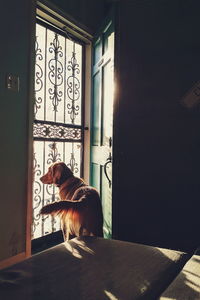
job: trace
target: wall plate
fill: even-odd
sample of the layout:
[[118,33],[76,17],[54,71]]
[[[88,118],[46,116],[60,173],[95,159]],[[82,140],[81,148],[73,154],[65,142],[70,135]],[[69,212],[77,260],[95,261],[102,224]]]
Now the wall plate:
[[11,90],[15,92],[19,92],[19,76],[17,75],[11,74],[7,74],[6,77],[6,86],[8,90]]

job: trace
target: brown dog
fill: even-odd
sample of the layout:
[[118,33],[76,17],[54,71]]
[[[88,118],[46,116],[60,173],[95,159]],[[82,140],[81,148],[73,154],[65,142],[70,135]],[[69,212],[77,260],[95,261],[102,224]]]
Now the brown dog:
[[74,176],[71,170],[67,167],[65,163],[61,162],[57,162],[50,166],[47,173],[39,179],[45,184],[52,184],[56,185],[59,189],[59,195],[61,200],[47,205],[42,208],[40,213],[43,214],[59,215],[61,219],[61,226],[63,231],[64,239],[67,240],[73,236],[90,235],[98,236],[103,237],[103,218],[101,201],[98,193],[96,189],[87,185],[82,179]]

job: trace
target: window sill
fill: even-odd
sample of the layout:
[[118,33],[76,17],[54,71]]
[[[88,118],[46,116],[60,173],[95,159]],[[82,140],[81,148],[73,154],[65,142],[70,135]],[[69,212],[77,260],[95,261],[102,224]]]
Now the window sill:
[[43,237],[32,240],[31,245],[31,251],[32,255],[45,250],[58,244],[63,242],[63,237],[62,232],[60,229],[59,231],[43,236]]

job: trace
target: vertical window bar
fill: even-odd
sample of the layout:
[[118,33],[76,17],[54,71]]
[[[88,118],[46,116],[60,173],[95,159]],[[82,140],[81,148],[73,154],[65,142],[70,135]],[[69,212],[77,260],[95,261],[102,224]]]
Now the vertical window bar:
[[65,39],[65,48],[64,63],[64,124],[66,121],[66,60],[67,52],[66,48],[67,49],[66,47],[67,39]]
[[55,34],[55,47],[54,51],[55,57],[55,77],[54,94],[54,98],[55,102],[54,105],[54,120],[56,123],[56,114],[58,107],[57,109],[58,103],[58,85],[57,81],[58,77],[57,79],[58,73],[58,54],[59,48],[58,50],[59,46],[58,36],[59,35]]
[[75,97],[75,71],[76,65],[75,67],[76,63],[75,50],[75,43],[73,43],[72,61],[72,71],[73,85],[72,92],[73,90],[72,103],[72,123],[74,123],[75,117],[75,99],[74,101]]
[[[43,175],[45,171],[45,140],[43,143],[43,165],[42,167],[43,171]],[[42,215],[41,217],[42,219],[42,237],[44,234],[44,226],[45,216]],[[43,184],[43,188],[42,201],[42,208],[45,204],[44,203],[44,188],[45,188]]]
[[45,29],[45,65],[44,63],[45,69],[44,84],[44,120],[46,120],[46,88],[47,88],[46,84],[46,80],[47,74],[46,76],[47,72],[47,65],[46,67],[47,63],[47,29]]
[[[81,104],[81,121],[83,134],[82,139],[81,149],[80,154],[81,167],[80,172],[82,177],[83,175],[83,171],[84,159],[84,155],[83,151],[84,147],[85,125],[84,127],[85,121],[85,108],[84,104],[85,100],[84,96],[85,94],[85,78],[86,77],[82,76],[81,81],[81,97],[82,99]],[[82,68],[82,73],[86,74],[85,73],[85,49],[86,48],[82,47],[82,55],[81,60],[82,58],[81,64]]]
[[63,143],[63,161],[65,161],[65,143]]

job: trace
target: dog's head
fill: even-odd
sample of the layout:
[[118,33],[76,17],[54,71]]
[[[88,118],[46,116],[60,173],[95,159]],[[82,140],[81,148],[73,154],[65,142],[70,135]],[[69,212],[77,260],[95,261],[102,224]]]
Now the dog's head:
[[56,184],[54,185],[59,186],[63,183],[69,178],[73,176],[73,172],[68,168],[64,162],[57,162],[53,164],[48,168],[48,172],[39,179],[45,184]]

